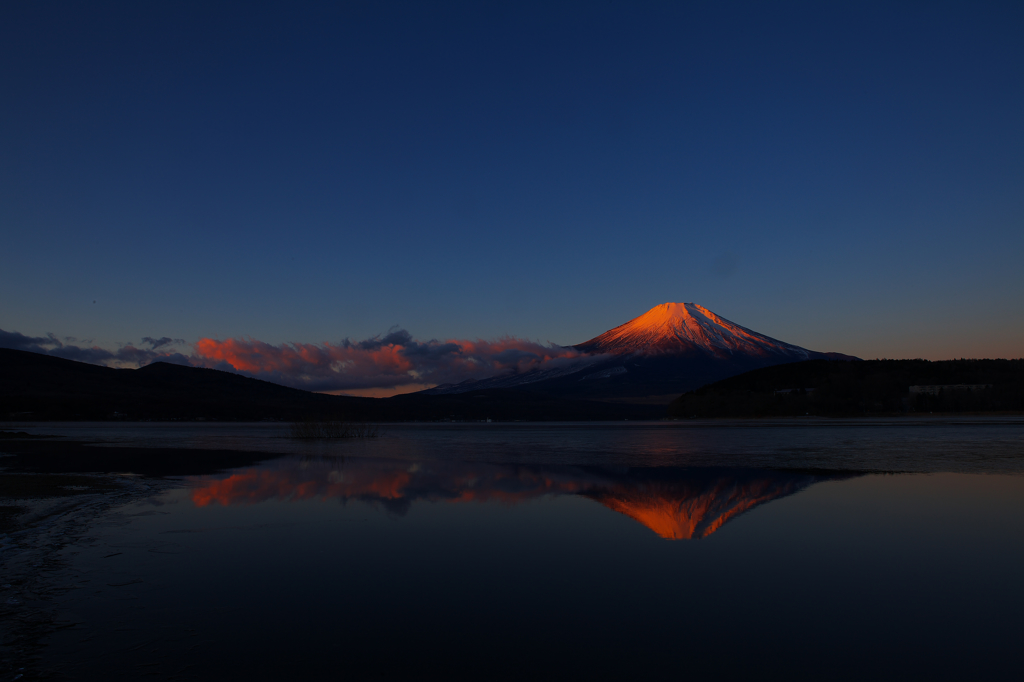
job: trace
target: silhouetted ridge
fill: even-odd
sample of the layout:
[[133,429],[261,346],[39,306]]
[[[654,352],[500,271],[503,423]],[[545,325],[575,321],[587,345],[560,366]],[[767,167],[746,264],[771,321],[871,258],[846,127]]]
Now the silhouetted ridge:
[[361,421],[518,420],[525,421],[659,418],[664,410],[641,406],[624,406],[565,399],[528,391],[501,389],[446,396],[411,394],[384,399],[362,398],[313,393],[219,370],[156,362],[140,369],[114,369],[18,350],[0,349],[0,419],[19,421],[74,420],[224,420],[235,421],[329,419]]

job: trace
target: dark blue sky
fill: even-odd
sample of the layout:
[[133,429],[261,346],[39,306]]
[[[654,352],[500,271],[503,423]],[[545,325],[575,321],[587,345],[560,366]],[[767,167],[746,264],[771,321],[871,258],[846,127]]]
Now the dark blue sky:
[[35,336],[50,332],[113,347],[145,337],[252,337],[271,343],[367,338],[399,324],[417,338],[493,338],[504,333],[563,344],[582,342],[665,301],[694,301],[742,325],[804,347],[871,357],[1023,356],[1024,345],[1024,3],[1008,3],[423,3],[87,3],[6,2],[0,8],[0,328]]

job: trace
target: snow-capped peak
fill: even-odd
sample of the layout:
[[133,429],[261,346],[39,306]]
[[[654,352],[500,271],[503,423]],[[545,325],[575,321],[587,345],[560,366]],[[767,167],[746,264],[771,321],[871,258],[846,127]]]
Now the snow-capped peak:
[[640,316],[591,340],[574,347],[587,353],[640,353],[644,354],[701,351],[717,356],[727,356],[735,353],[760,356],[781,354],[791,356],[795,360],[808,358],[809,350],[785,343],[735,324],[697,304],[668,302],[657,306]]

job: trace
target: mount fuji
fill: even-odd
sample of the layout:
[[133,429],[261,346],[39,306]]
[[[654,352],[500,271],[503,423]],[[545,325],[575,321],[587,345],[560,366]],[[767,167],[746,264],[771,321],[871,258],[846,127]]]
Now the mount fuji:
[[432,395],[451,394],[495,388],[518,388],[560,397],[629,403],[666,404],[683,393],[709,383],[762,367],[812,359],[855,360],[859,358],[837,353],[816,352],[772,338],[736,324],[697,304],[668,302],[660,305],[633,319],[590,340],[570,347],[580,352],[579,358],[553,369],[542,369],[438,386],[423,392]]

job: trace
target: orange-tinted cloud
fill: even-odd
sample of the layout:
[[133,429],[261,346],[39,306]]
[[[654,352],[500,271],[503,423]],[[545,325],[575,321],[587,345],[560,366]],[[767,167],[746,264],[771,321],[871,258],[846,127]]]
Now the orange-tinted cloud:
[[384,335],[361,341],[342,340],[338,342],[269,344],[252,338],[202,339],[192,345],[192,354],[184,355],[179,348],[186,345],[182,339],[145,337],[139,345],[126,344],[114,351],[94,346],[75,345],[76,340],[54,336],[32,337],[0,329],[0,347],[46,354],[79,361],[117,367],[140,367],[157,361],[235,371],[284,385],[316,391],[359,394],[377,397],[427,388],[442,384],[514,374],[539,369],[555,370],[569,364],[593,360],[594,356],[574,348],[540,343],[509,336],[494,340],[444,340],[416,341],[406,330],[396,330]]
[[579,350],[508,337],[491,341],[477,340],[416,341],[403,329],[357,343],[346,339],[340,342],[319,344],[293,343],[274,345],[253,339],[200,339],[194,346],[192,364],[233,370],[278,383],[315,391],[341,391],[357,389],[381,389],[413,384],[427,386],[555,367],[585,357]]

